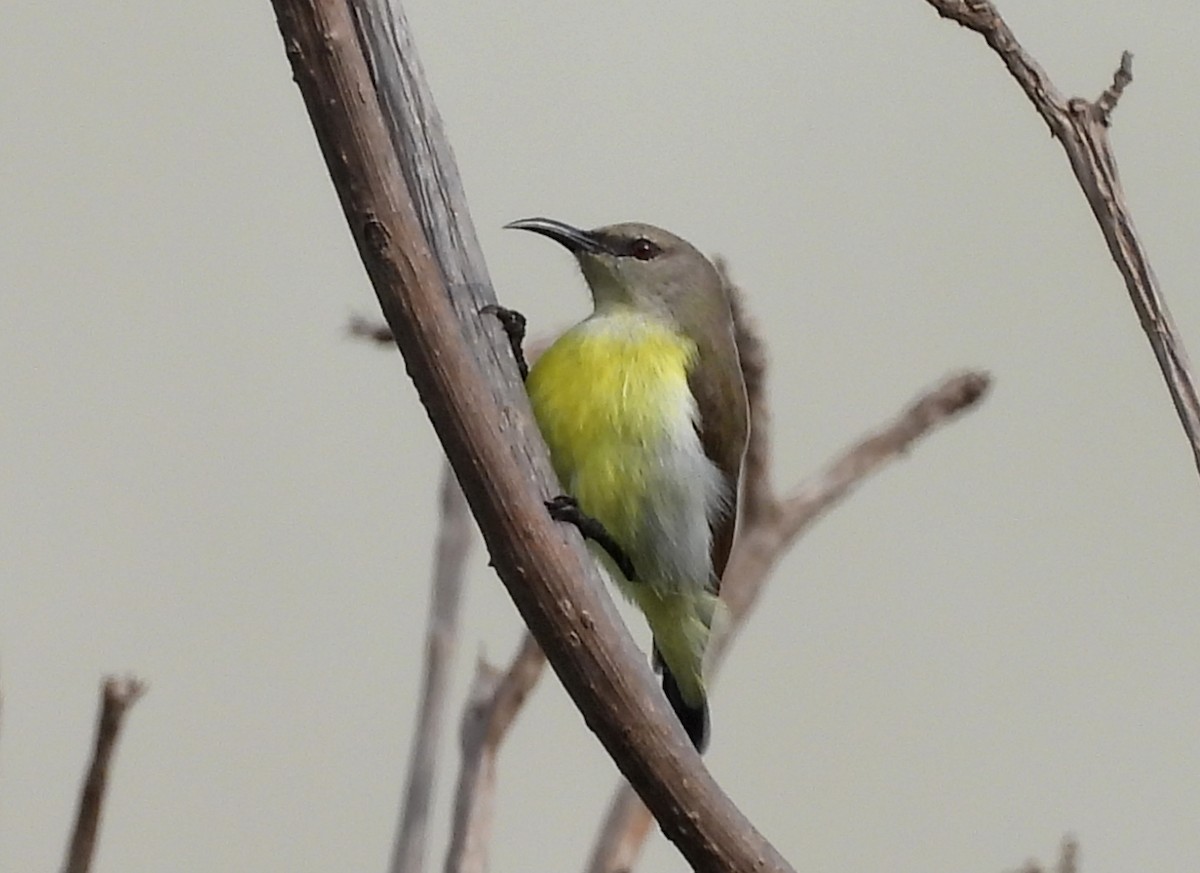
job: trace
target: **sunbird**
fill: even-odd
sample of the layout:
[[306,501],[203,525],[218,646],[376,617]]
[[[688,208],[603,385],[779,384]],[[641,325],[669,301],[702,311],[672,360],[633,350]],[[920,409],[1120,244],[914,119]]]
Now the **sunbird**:
[[533,412],[566,495],[546,503],[553,517],[574,523],[600,547],[594,548],[620,590],[644,613],[652,632],[655,665],[661,669],[664,694],[695,747],[703,752],[709,736],[709,718],[702,664],[718,604],[719,585],[734,541],[740,472],[749,429],[746,395],[728,293],[714,265],[692,245],[669,232],[647,224],[623,223],[585,231],[549,218],[529,218],[506,225],[557,240],[575,256],[593,298],[593,313],[563,334],[537,358],[525,381]]

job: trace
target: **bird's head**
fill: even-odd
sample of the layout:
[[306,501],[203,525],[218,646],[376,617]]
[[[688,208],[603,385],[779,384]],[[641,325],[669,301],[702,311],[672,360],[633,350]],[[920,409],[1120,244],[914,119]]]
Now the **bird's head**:
[[663,229],[643,223],[621,223],[585,231],[553,219],[531,218],[512,222],[505,227],[531,231],[548,237],[560,243],[574,254],[590,287],[596,306],[625,305],[680,321],[689,321],[708,307],[724,300],[720,277],[710,261],[690,243]]

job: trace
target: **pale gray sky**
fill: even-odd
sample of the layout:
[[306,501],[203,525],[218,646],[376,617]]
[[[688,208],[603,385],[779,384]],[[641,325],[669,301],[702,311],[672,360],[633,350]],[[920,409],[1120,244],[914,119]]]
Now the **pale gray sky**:
[[[711,769],[751,818],[800,870],[1001,871],[1077,832],[1088,873],[1194,870],[1200,854],[1200,481],[1121,283],[1057,145],[986,46],[915,0],[825,3],[421,2],[408,4],[420,48],[457,152],[499,295],[547,330],[584,314],[587,297],[566,256],[544,241],[499,229],[508,220],[542,213],[588,226],[631,218],[658,223],[729,259],[770,344],[779,480],[792,483],[951,369],[980,365],[995,373],[996,388],[980,412],[933,437],[816,528],[785,561],[715,691]],[[0,871],[53,870],[60,857],[90,739],[100,674],[132,669],[152,686],[132,714],[115,766],[97,871],[383,871],[390,850],[422,643],[438,461],[437,444],[397,358],[344,338],[347,317],[376,311],[281,48],[268,2],[52,4],[16,1],[0,30],[0,272],[0,685]],[[1114,142],[1139,227],[1184,335],[1200,355],[1200,224],[1199,6],[1189,1],[1003,2],[1010,23],[1063,89],[1094,97],[1128,47],[1137,77],[1117,112]],[[494,871],[578,870],[615,773],[550,675],[519,721],[502,760]],[[478,554],[473,562],[455,694],[461,699],[476,652],[506,658],[518,634],[513,607]],[[449,744],[434,844],[439,865],[455,761]],[[659,838],[643,869],[679,872],[683,861]]]

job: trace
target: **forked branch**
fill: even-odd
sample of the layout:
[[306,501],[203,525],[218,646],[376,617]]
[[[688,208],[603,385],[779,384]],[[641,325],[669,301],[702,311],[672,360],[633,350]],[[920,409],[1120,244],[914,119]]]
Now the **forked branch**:
[[1134,224],[1118,175],[1116,160],[1108,135],[1112,113],[1132,76],[1132,54],[1124,52],[1111,84],[1094,102],[1080,97],[1065,99],[1038,62],[1021,46],[993,3],[983,0],[926,0],[940,15],[980,34],[1003,62],[1064,149],[1078,183],[1092,209],[1155,356],[1200,472],[1200,405],[1188,357]]
[[485,873],[496,789],[496,768],[499,748],[517,714],[542,673],[545,659],[535,639],[527,631],[508,668],[502,673],[481,660],[478,665],[463,718],[460,737],[462,757],[450,846],[445,865],[445,873]]
[[[447,706],[451,670],[458,640],[458,624],[464,583],[465,565],[474,537],[469,509],[449,464],[443,464],[440,498],[439,526],[434,562],[420,697],[417,708],[417,720],[409,757],[407,783],[389,869],[391,873],[423,873],[427,856],[427,839],[442,726]],[[387,344],[393,342],[384,325]]]

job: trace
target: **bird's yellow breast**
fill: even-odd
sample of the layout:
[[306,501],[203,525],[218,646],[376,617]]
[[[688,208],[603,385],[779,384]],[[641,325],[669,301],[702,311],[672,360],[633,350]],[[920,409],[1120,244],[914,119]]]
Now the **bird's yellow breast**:
[[634,543],[641,539],[643,515],[652,504],[663,466],[662,456],[680,442],[680,434],[693,435],[695,406],[688,384],[688,373],[697,353],[695,344],[670,326],[648,316],[627,310],[596,314],[563,334],[534,364],[526,382],[535,416],[550,450],[553,464],[563,486],[577,499],[583,511],[599,520],[619,543]]

